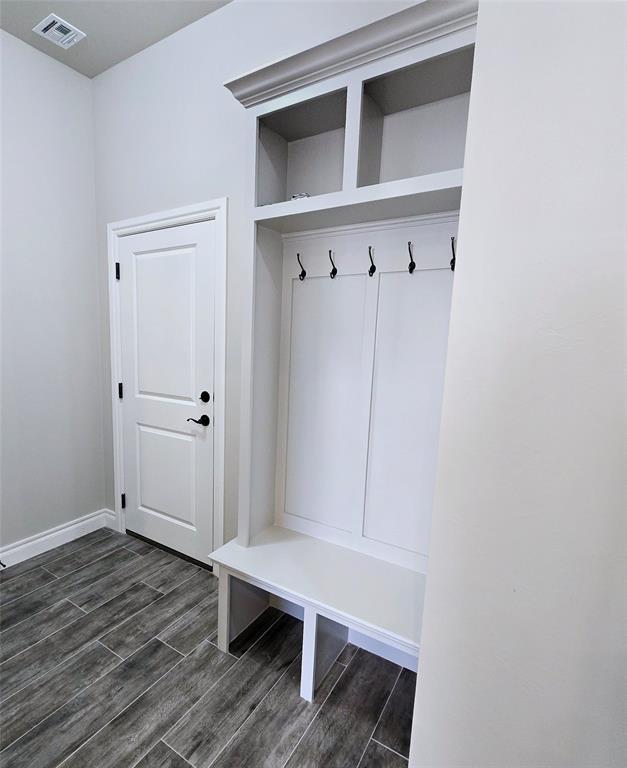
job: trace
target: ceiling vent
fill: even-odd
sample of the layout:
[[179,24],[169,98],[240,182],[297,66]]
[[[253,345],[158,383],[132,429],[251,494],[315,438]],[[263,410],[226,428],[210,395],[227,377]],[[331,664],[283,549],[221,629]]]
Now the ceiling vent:
[[32,31],[49,40],[63,49],[67,49],[86,37],[86,34],[54,14],[51,14],[34,27]]

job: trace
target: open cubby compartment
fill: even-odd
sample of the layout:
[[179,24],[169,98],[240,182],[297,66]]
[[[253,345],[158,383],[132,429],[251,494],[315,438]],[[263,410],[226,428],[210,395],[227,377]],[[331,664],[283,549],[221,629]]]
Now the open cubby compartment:
[[358,186],[364,186],[464,167],[463,163],[474,50],[474,46],[469,46],[366,81],[363,85],[359,153]]
[[346,115],[346,88],[258,117],[257,179],[256,184],[256,205],[261,206],[291,200],[292,196],[305,194],[312,196],[342,190]]
[[[450,268],[451,240],[457,233],[457,213],[443,213],[286,235],[257,224],[254,315],[250,484],[245,518],[240,520],[240,540],[247,545],[274,526],[328,542],[414,572],[426,573],[453,274]],[[339,271],[332,280],[329,250]],[[377,269],[370,277],[369,247]],[[416,267],[409,272],[410,241]]]

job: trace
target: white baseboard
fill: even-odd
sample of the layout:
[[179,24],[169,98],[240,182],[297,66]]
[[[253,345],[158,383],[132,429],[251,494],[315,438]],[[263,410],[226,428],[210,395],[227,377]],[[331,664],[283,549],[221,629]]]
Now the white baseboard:
[[0,560],[7,566],[14,565],[27,559],[42,553],[105,526],[116,528],[116,515],[112,510],[104,508],[50,529],[5,546],[0,546]]
[[367,636],[355,630],[349,629],[348,636],[348,642],[356,646],[412,671],[417,672],[418,662],[418,658],[391,646]]

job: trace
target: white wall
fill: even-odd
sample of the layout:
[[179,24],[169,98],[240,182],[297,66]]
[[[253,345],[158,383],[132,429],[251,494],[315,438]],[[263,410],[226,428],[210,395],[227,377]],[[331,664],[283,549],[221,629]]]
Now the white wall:
[[0,543],[6,545],[102,508],[105,504],[102,390],[102,340],[98,282],[101,278],[96,252],[91,81],[8,34],[1,31],[2,148],[2,482]]
[[[240,286],[249,241],[244,212],[249,137],[245,132],[245,110],[222,85],[228,79],[356,28],[413,4],[396,0],[373,2],[236,2],[232,3],[102,74],[94,80],[97,192],[97,223],[102,283],[105,287],[106,256],[105,223],[225,195],[229,197],[227,348],[227,406],[226,487],[227,535],[233,535],[237,503],[237,480],[240,346],[240,313],[244,300]],[[113,505],[109,372],[102,380],[106,409],[104,418],[108,505]],[[102,302],[103,344],[108,347],[106,293]]]
[[481,4],[470,117],[441,439],[440,457],[414,724],[412,766],[506,768],[603,768],[624,765],[627,754],[625,604],[625,315],[625,3],[494,3]]

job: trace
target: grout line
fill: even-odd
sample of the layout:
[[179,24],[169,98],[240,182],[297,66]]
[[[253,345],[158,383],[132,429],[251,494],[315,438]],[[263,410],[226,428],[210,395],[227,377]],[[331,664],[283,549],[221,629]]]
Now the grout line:
[[[37,589],[22,596],[3,605],[2,608],[14,603],[41,590],[56,586],[58,583],[62,583],[64,578],[66,578],[85,568],[89,567],[119,550],[119,548],[97,558],[90,563],[82,567],[60,577],[57,577],[56,581],[43,585]],[[41,611],[46,610],[67,597],[63,596],[49,605],[46,605],[18,622],[1,630],[1,632],[11,629],[41,612]],[[119,567],[108,573],[103,575],[98,581],[114,573],[127,565],[129,563],[122,563]],[[87,588],[94,585],[87,585],[82,588]],[[75,592],[81,591],[80,586]],[[69,594],[75,594],[73,591]]]
[[400,667],[397,677],[383,706],[371,733],[370,737],[366,743],[360,759],[357,765],[357,768],[361,765],[364,756],[368,747],[370,741],[373,740],[374,734],[385,710],[388,704],[397,685],[399,680],[402,673],[402,667]]
[[[53,563],[60,559],[67,557],[72,554],[75,554],[86,549],[91,546],[109,537],[106,535],[95,541],[85,544],[77,549],[64,555],[60,555],[54,558],[47,563],[46,562],[46,567]],[[2,581],[7,583],[15,578],[25,575],[36,569],[45,567],[41,565],[33,565],[33,567],[27,570],[15,577],[11,578],[6,578]],[[35,559],[42,556],[49,553],[45,552],[14,565],[20,565],[25,562],[31,559]],[[56,547],[52,549],[54,550],[49,550],[49,552],[55,551]],[[98,530],[104,530],[102,529],[95,529]],[[60,547],[65,545],[59,545]],[[13,565],[8,567],[14,567]],[[79,540],[76,539],[72,541]]]
[[[126,548],[124,546],[120,541],[118,546],[114,549],[104,553],[96,555],[95,559],[87,563],[80,565],[65,573],[58,575],[49,569],[57,562],[84,552],[90,547],[92,547],[102,543],[103,541],[107,541],[110,537],[104,537],[104,539],[99,540],[86,547],[80,549],[54,561],[46,566],[47,570],[58,579],[61,579],[70,575],[100,560],[105,557]],[[42,568],[45,566],[39,566]]]
[[[35,645],[37,643],[31,643],[15,653],[0,662],[0,666],[11,659]],[[61,629],[63,629],[78,619],[74,619],[63,626],[50,632],[46,635],[40,638],[37,642],[40,642],[54,634]],[[35,616],[44,611],[54,607],[60,603],[65,601],[70,602],[67,598],[63,598],[47,608],[32,615]],[[14,627],[10,627],[0,632],[0,642],[2,639],[2,634],[10,631]],[[12,626],[17,626],[24,622],[20,622]],[[82,611],[84,609],[78,609]],[[27,621],[28,619],[22,620]]]
[[[51,573],[57,580],[57,581],[42,585],[42,586],[5,604],[8,605],[36,592],[40,589],[44,589],[53,586],[58,582],[62,582],[63,580],[71,575],[76,573],[113,554],[122,550],[129,551],[123,546],[104,554],[98,557],[91,562],[61,576]],[[103,575],[101,577],[91,584],[85,585],[80,585],[75,588],[72,587],[70,592],[68,594],[73,595],[85,590],[93,587],[101,581],[111,576],[121,570],[133,564],[136,564],[143,559],[142,556],[137,555],[136,553],[131,552],[129,553],[135,555],[135,560],[131,560],[125,563],[121,563],[118,567]],[[60,598],[50,605],[47,605],[38,610],[16,623],[10,626],[0,630],[0,634],[5,631],[7,631],[36,615],[49,608],[61,601],[68,598],[64,596]],[[105,539],[110,538],[110,536],[106,536],[88,545],[75,552],[82,552],[88,548],[98,544]],[[118,595],[114,595],[95,606],[93,610]],[[155,573],[171,564],[172,563],[164,563],[161,567],[156,569]],[[127,588],[139,582],[133,582],[122,590],[122,593]],[[52,562],[69,557],[69,555],[65,555]],[[44,566],[38,566],[31,570],[36,570],[40,568],[44,568]],[[145,584],[152,589],[156,589],[149,585]],[[72,551],[71,555],[77,554]],[[160,590],[156,590],[155,591],[160,592]],[[30,573],[31,571],[25,572]],[[142,581],[141,583],[146,583]]]
[[[65,596],[60,596],[57,600],[53,602],[49,605],[45,605],[38,610],[25,617],[16,623],[4,628],[5,629],[0,629],[0,638],[3,632],[7,632],[40,614],[41,613],[52,608],[65,600],[72,602],[69,597],[64,595]],[[84,590],[93,588],[99,583],[105,579],[108,578],[119,571],[124,569],[134,561],[130,561],[132,562],[122,564],[117,568],[103,575],[98,579],[91,584],[85,585],[80,585],[75,588],[77,589],[72,588],[68,593],[68,595],[74,595]],[[117,597],[125,591],[140,582],[131,582],[126,586],[118,593],[109,597],[98,604],[90,611],[85,611],[86,614],[90,613],[103,605],[107,602]],[[58,582],[50,582],[50,583],[39,588],[40,589],[44,589],[51,586],[55,586]],[[62,577],[57,580],[60,581],[66,577]],[[29,595],[33,594],[31,591]],[[2,606],[3,609],[6,606]],[[59,631],[58,629],[54,632]],[[113,551],[118,551],[117,549]],[[112,554],[111,552],[107,554]],[[98,558],[99,560],[103,558]],[[151,589],[155,588],[149,587]],[[159,590],[154,590],[157,592]],[[49,634],[54,634],[53,632]],[[49,637],[50,635],[45,636]],[[103,556],[106,557],[107,555]],[[8,605],[9,603],[5,604]]]
[[[56,579],[60,578],[45,566],[40,566],[39,568],[44,571],[48,573],[54,577]],[[54,582],[49,582],[52,583]]]
[[70,599],[65,597],[65,601],[69,603],[75,607],[79,610],[86,616],[89,612],[85,610],[78,605]]
[[[346,671],[352,658],[347,665],[338,665],[343,668],[335,682],[314,716],[306,728],[290,753],[287,757],[281,768],[284,768],[289,762],[292,756],[296,751],[299,745],[307,733],[319,716],[328,700]],[[315,699],[315,692],[314,697]]]
[[[96,586],[101,581],[109,577],[128,566],[135,561],[131,561],[128,563],[123,563],[118,567],[108,573],[105,574],[91,584],[77,586],[76,589],[70,588],[72,591],[68,592],[69,595],[74,595],[82,591]],[[59,599],[49,605],[46,605],[12,625],[3,629],[0,629],[0,637],[3,632],[8,631],[21,624],[25,621],[29,620],[40,613],[51,608],[64,600],[68,600],[68,596],[61,596]],[[109,600],[119,595],[116,594],[99,604],[95,606],[93,610],[99,607]],[[59,582],[51,582],[47,585],[43,585],[40,589],[43,589],[47,587],[56,585]],[[138,582],[134,582],[123,588],[120,594]],[[62,581],[63,577],[58,577],[58,581]],[[93,561],[94,563],[103,558],[99,558]],[[85,568],[90,566],[84,566]],[[77,573],[75,571],[71,573]],[[71,574],[67,574],[68,577]],[[93,563],[88,564],[92,565]]]
[[[173,752],[177,755],[184,761],[186,765],[189,765],[193,767],[191,763],[188,762],[184,756],[168,744],[162,739],[160,739],[158,743],[162,743]],[[155,746],[157,745],[153,745],[153,747]]]
[[197,702],[184,713],[180,717],[161,738],[167,746],[171,745],[165,740],[171,732],[176,728],[183,718],[203,700],[225,677],[228,674],[244,659],[249,651],[263,638],[282,616],[287,614],[280,612],[279,616],[261,635],[242,656],[236,657],[231,654],[225,654],[236,660],[215,682],[200,698]]
[[352,659],[357,651],[357,647],[347,662],[343,662],[339,660],[340,655],[341,656],[351,643],[347,642],[344,647],[340,652],[337,659],[336,660],[337,663],[345,667],[349,664]]
[[124,657],[123,657],[118,654],[112,649],[107,646],[98,639],[98,640],[94,641],[103,648],[111,653],[115,656],[122,661],[125,661]]
[[[278,616],[263,632],[240,657],[235,657],[229,650],[229,655],[233,656],[236,658],[243,658],[267,633],[284,615],[288,615],[278,609],[274,609],[280,612]],[[268,610],[274,606],[268,605],[266,609],[251,621],[238,635],[239,638],[245,632]],[[231,642],[229,642],[229,647],[230,649]]]
[[[96,637],[91,639],[63,660],[45,672],[33,678],[11,694],[5,698],[0,698],[0,703],[7,701],[13,696],[30,685],[37,680],[44,676],[49,674],[63,664],[78,654],[93,642],[99,640],[110,632],[116,629],[129,619],[135,616],[151,604],[149,604],[140,609],[125,619],[110,627],[106,627],[106,631]],[[20,652],[23,653],[31,648],[55,635],[71,626],[75,623],[83,620],[86,616],[82,616],[59,629]],[[144,648],[145,643],[139,647]],[[16,654],[13,659],[21,654]]]
[[[258,619],[260,619],[263,614],[268,610],[275,607],[272,606],[268,603],[266,607],[263,611],[250,621],[248,625],[247,625],[238,633],[237,637],[241,637]],[[233,641],[229,641],[228,645],[230,649],[231,642],[235,642]],[[274,622],[269,626],[274,626],[272,625],[276,622]],[[274,609],[277,610],[281,610],[279,609]]]
[[[129,621],[147,609],[155,604],[159,603],[161,600],[167,596],[161,593],[157,590],[144,582],[145,581],[136,582],[133,586],[138,585],[136,584],[141,584],[145,586],[149,589],[155,592],[159,596],[135,613],[128,617],[123,621],[116,625],[111,629],[107,629],[107,631],[99,637],[104,637],[120,627],[123,623],[124,624]],[[164,627],[160,630],[160,634],[164,632],[177,621],[182,617],[178,617],[178,618],[171,621]],[[181,584],[185,583],[194,577],[197,574],[193,574],[188,578]],[[178,653],[184,658],[186,656],[170,646],[170,647]],[[153,638],[163,642],[160,637],[154,636]],[[134,652],[129,655],[133,655],[136,651],[132,651]],[[191,610],[196,606],[192,606]],[[164,643],[165,645],[169,645],[168,643]],[[141,647],[147,643],[144,643]],[[198,603],[195,604],[198,605]]]
[[[180,664],[184,661],[186,657],[179,654],[180,658],[162,675],[149,686],[139,694],[121,710],[115,715],[104,723],[100,728],[84,741],[69,755],[65,757],[62,763],[68,760],[93,739],[103,730],[132,706],[143,696],[175,669]],[[161,642],[158,638],[152,637],[132,654],[127,658],[130,658],[140,651],[154,640]],[[118,668],[119,664],[110,671],[110,672]],[[111,650],[106,645],[107,650]],[[92,686],[88,686],[85,690]],[[150,747],[155,745],[157,742]],[[123,660],[127,661],[128,659]]]
[[[73,755],[77,752],[86,744],[93,739],[96,735],[121,714],[154,685],[166,675],[167,675],[169,671],[179,664],[182,660],[179,660],[163,675],[144,691],[140,694],[117,714],[112,718],[105,722],[97,731],[84,741],[69,755],[63,758],[61,764],[68,760]],[[65,702],[52,713],[51,713],[36,725],[38,725],[43,722],[60,709],[78,696],[82,694],[90,688],[97,682],[107,675],[119,668],[124,661],[128,659],[122,659],[121,663],[116,665],[107,672],[80,691],[75,694],[72,698]],[[136,653],[143,649],[145,646],[155,638],[150,638],[150,640],[143,644]],[[113,653],[120,658],[117,654],[97,640],[94,642],[101,644],[105,648]],[[13,744],[24,736],[25,734],[14,741],[10,743]],[[3,749],[7,749],[10,745],[8,745]],[[31,728],[26,733],[30,732]]]
[[302,660],[302,651],[292,660],[275,682],[266,692],[254,708],[235,731],[230,738],[207,767],[208,768],[216,763],[216,762],[234,740],[242,729],[254,715],[268,697],[272,691],[288,673],[293,664],[298,660]]
[[168,647],[179,655],[185,659],[186,655],[182,653],[175,648],[167,642],[159,637],[157,637],[153,638],[157,640],[166,646]]
[[[15,739],[0,750],[0,755],[11,746],[22,739],[35,728],[53,715],[63,707],[85,691],[105,676],[112,672],[120,666],[117,663],[115,666],[105,672],[99,677],[95,680],[89,685],[82,689],[78,691],[71,697],[66,701],[62,703],[55,709],[49,713],[43,718],[33,725],[16,739]],[[85,646],[80,650],[85,650],[93,643],[89,643],[89,644]],[[100,642],[96,640],[93,644],[97,644]],[[61,666],[61,664],[53,669],[56,669]],[[8,701],[11,697],[10,697],[4,701]],[[65,661],[69,661],[70,657]],[[24,688],[20,689],[24,691]],[[19,694],[19,691],[15,692]],[[54,670],[50,670],[51,672]]]
[[[100,607],[105,603],[119,596],[125,591],[135,585],[141,583],[158,592],[155,588],[150,586],[143,580],[134,580],[137,575],[137,571],[141,569],[143,563],[138,563],[136,559],[122,565],[117,569],[106,575],[92,584],[85,586],[81,586],[75,591],[69,593],[73,596],[79,594],[84,591],[96,588],[100,583],[121,571],[128,570],[125,574],[128,578],[128,583],[116,586],[116,590],[114,594],[110,594],[95,604],[89,611],[85,611],[85,613],[90,613]],[[149,578],[168,564],[164,564],[156,568],[152,573],[148,574],[145,578]],[[70,601],[69,598],[63,598]]]
[[[147,584],[145,580],[140,580],[142,581],[138,582],[160,594],[162,596],[164,596],[169,593],[163,592],[155,587],[151,586],[152,585]],[[151,576],[153,575],[152,573]]]
[[[0,604],[1,608],[4,609],[8,606],[36,592],[40,589],[43,589],[54,585],[58,581],[59,577],[42,566],[41,566],[33,570],[41,570],[53,577],[53,581],[42,584],[9,600]],[[1,595],[4,584],[0,582],[0,595]],[[30,570],[25,576],[32,573]],[[21,578],[20,576],[15,578]],[[11,582],[7,582],[9,585]]]
[[[166,632],[176,626],[180,622],[181,622],[193,611],[199,608],[207,606],[212,600],[213,592],[210,597],[203,599],[198,603],[183,614],[172,623],[165,628],[157,635],[157,639],[162,639],[161,636]],[[212,636],[217,633],[215,629],[206,636],[202,638],[200,642],[207,640]]]
[[372,741],[385,749],[390,751],[403,759],[403,760],[408,761],[408,758],[403,755],[385,744],[377,740],[372,737],[371,740]]
[[124,545],[122,548],[137,556],[138,557],[143,558],[150,554],[152,550],[150,550],[146,553],[142,554],[132,549],[131,549],[129,545]]

